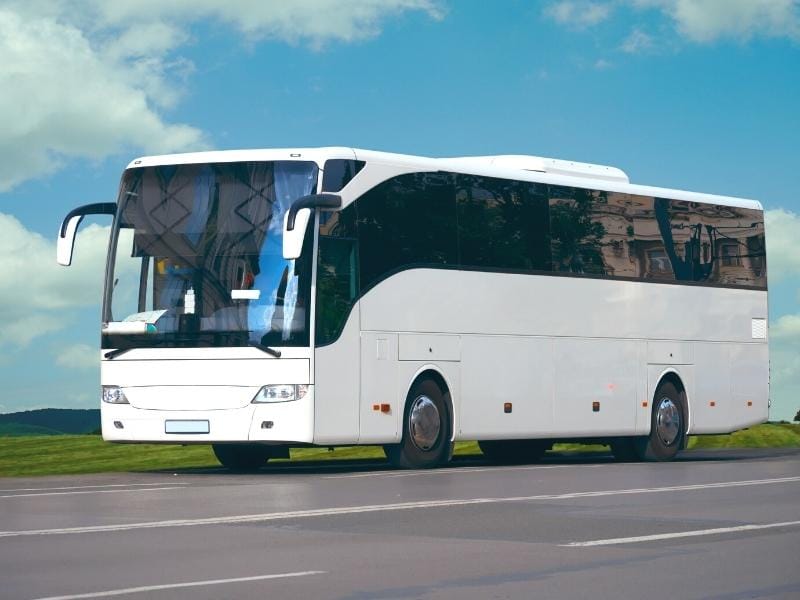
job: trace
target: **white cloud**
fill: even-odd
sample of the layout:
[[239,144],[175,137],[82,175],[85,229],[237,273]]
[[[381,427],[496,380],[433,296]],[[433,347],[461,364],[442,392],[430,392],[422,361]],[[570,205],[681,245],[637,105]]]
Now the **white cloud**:
[[99,159],[122,151],[154,153],[202,149],[208,145],[207,135],[192,125],[172,121],[162,111],[175,107],[184,92],[183,81],[194,66],[176,52],[192,40],[191,26],[199,22],[212,22],[236,29],[251,43],[268,38],[320,48],[330,42],[352,42],[378,36],[384,20],[411,11],[421,11],[434,19],[443,17],[438,0],[307,0],[303,2],[231,0],[223,3],[215,0],[114,0],[6,0],[0,9],[0,132],[0,193],[26,180],[55,172],[72,158]]
[[0,314],[4,315],[0,333],[0,346],[7,344],[25,346],[35,338],[64,329],[72,321],[74,309],[98,305],[101,298],[107,245],[110,228],[92,224],[82,229],[78,234],[75,245],[76,262],[68,269],[55,263],[55,242],[29,230],[13,216],[0,213]]
[[59,350],[56,356],[56,364],[62,367],[74,369],[94,369],[98,368],[100,363],[99,350],[86,344],[76,344],[60,350]]
[[613,67],[613,63],[607,60],[603,59],[597,59],[594,64],[594,68],[597,70],[607,70]]
[[637,28],[635,28],[623,42],[620,47],[625,53],[636,54],[652,49],[654,44],[652,36]]
[[[732,39],[745,42],[755,37],[787,38],[800,43],[800,0],[618,0],[614,2],[602,2],[587,0],[562,0],[548,4],[544,10],[545,16],[562,25],[576,29],[585,29],[608,20],[614,12],[619,14],[632,11],[635,18],[641,17],[643,11],[651,10],[660,13],[668,23],[667,29],[672,29],[682,38],[694,43],[711,43],[723,39]],[[621,47],[622,51],[633,53],[648,49],[654,44],[652,38],[642,32],[640,25],[633,28],[632,32]],[[665,27],[655,27],[661,30]]]
[[685,37],[695,42],[704,43],[712,42],[722,38],[730,38],[746,40],[756,36],[775,37],[788,37],[800,41],[800,3],[796,0],[632,0],[632,5],[640,7],[655,7],[664,12],[674,23],[677,30]]
[[201,131],[187,125],[166,123],[154,110],[148,92],[164,84],[155,76],[144,82],[136,78],[137,64],[119,62],[95,49],[79,29],[47,18],[27,19],[7,10],[0,10],[0,87],[3,91],[0,98],[0,191],[6,191],[22,181],[57,170],[65,160],[76,157],[98,159],[128,147],[140,148],[147,152],[159,152],[201,147],[204,143]]
[[302,2],[233,0],[222,2],[215,0],[144,0],[140,1],[126,0],[111,2],[95,0],[96,10],[107,24],[121,24],[133,21],[155,20],[168,23],[207,20],[226,23],[254,39],[271,38],[291,43],[306,42],[317,48],[331,41],[350,42],[371,38],[379,34],[384,19],[409,11],[423,11],[433,18],[441,18],[443,14],[439,0],[306,0]]
[[768,276],[770,281],[775,282],[793,276],[800,276],[800,224],[800,215],[783,209],[773,209],[765,211],[765,218],[767,249]]
[[589,0],[563,0],[549,4],[544,10],[544,14],[559,24],[579,29],[588,28],[606,20],[611,15],[611,5],[606,2],[597,2]]
[[779,317],[770,327],[770,338],[776,340],[785,339],[794,340],[800,347],[800,314],[795,315],[789,314]]

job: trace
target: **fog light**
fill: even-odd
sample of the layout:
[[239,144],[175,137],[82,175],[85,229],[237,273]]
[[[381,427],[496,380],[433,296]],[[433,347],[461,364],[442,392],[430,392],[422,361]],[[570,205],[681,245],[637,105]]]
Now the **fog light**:
[[309,385],[287,384],[275,384],[273,385],[266,385],[261,388],[253,399],[251,403],[270,403],[287,402],[302,399],[307,393]]
[[124,429],[124,426],[121,421],[114,421],[113,424],[116,429]]
[[102,401],[111,404],[129,404],[128,400],[119,386],[102,386]]
[[274,425],[273,421],[263,421],[261,424],[261,428],[264,429],[272,429],[273,425]]

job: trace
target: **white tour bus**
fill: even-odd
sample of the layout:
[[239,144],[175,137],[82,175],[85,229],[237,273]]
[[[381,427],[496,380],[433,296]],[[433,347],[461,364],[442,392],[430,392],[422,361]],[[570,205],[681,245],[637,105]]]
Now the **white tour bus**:
[[114,214],[108,257],[102,319],[102,432],[110,442],[210,443],[223,466],[254,469],[271,457],[286,457],[290,447],[381,444],[394,465],[413,468],[441,465],[450,459],[454,440],[478,440],[486,456],[497,461],[535,460],[560,439],[607,443],[620,460],[670,460],[686,445],[687,435],[730,432],[768,419],[767,285],[763,210],[759,202],[635,185],[617,168],[528,156],[497,156],[436,159],[343,148],[209,152],[135,159],[123,174],[117,202],[87,205],[69,212],[59,232],[58,262],[70,265],[77,226],[86,214]]

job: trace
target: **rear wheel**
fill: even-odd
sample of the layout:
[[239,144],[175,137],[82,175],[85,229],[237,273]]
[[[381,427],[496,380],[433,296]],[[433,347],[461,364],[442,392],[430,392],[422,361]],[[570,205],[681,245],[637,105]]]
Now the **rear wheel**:
[[408,469],[415,468],[430,468],[442,465],[449,459],[451,446],[451,420],[443,392],[435,382],[429,379],[424,379],[414,384],[408,395],[404,411],[402,441],[398,444],[386,445],[384,449],[388,459],[395,467]]
[[648,437],[643,438],[637,449],[641,458],[650,461],[668,461],[674,459],[683,446],[686,433],[685,406],[683,398],[672,382],[664,382],[658,388],[655,395],[651,420],[651,431]]
[[253,444],[213,444],[212,448],[216,457],[223,466],[232,471],[254,471],[264,466],[271,455],[270,447],[265,445]]
[[546,451],[553,447],[551,443],[544,440],[491,440],[489,441],[479,441],[478,444],[485,457],[490,461],[501,464],[520,464],[538,462],[544,455]]

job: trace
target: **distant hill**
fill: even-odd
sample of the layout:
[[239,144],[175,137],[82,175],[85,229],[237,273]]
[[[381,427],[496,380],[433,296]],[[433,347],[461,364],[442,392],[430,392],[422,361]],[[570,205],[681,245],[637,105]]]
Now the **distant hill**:
[[63,432],[54,430],[49,428],[32,425],[13,423],[0,423],[0,437],[7,436],[18,436],[41,435],[62,435]]
[[81,434],[90,433],[100,428],[100,409],[39,409],[14,413],[0,414],[0,436],[21,435],[72,434]]

